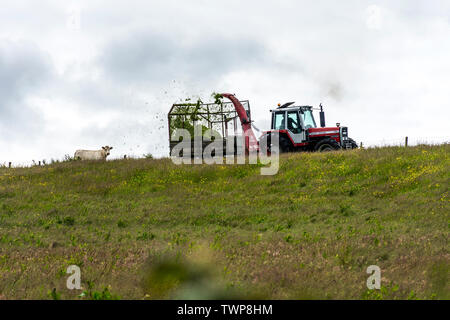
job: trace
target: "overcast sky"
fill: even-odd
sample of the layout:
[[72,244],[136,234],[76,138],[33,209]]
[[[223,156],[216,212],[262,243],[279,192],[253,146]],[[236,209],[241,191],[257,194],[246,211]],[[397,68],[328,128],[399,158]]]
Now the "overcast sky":
[[217,1],[207,0],[185,1],[73,1],[0,1],[0,163],[11,161],[24,164],[43,159],[60,159],[78,149],[98,149],[104,145],[113,146],[112,157],[150,153],[156,156],[168,156],[167,114],[171,104],[187,97],[209,99],[212,92],[231,92],[241,99],[249,99],[256,126],[262,129],[270,129],[270,109],[280,102],[295,101],[301,105],[325,106],[328,126],[338,122],[349,127],[350,136],[367,144],[400,141],[406,134],[416,140],[449,141],[450,94],[450,0],[347,1]]

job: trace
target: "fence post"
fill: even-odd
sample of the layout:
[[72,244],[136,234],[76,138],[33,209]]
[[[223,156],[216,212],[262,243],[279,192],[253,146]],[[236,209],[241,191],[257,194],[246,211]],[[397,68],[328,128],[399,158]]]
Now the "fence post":
[[408,145],[408,138],[406,135],[405,140],[405,147],[409,146]]
[[9,169],[10,167],[11,169],[12,164],[10,161],[8,164]]
[[363,149],[363,142],[360,142],[360,149]]
[[127,157],[128,156],[124,155],[124,159],[127,159]]

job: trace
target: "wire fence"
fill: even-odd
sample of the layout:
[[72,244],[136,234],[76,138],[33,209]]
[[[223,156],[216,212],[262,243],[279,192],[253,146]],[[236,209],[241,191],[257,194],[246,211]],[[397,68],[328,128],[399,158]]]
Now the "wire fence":
[[[407,137],[391,139],[371,140],[364,140],[357,142],[359,147],[366,148],[391,147],[408,147],[422,145],[441,145],[450,143],[450,136],[445,137]],[[48,161],[49,160],[35,161],[33,160],[27,164],[23,163],[14,163],[11,161],[0,163],[0,168],[28,167],[41,166],[45,166],[49,164],[72,161],[72,159],[66,155],[63,160],[56,160],[52,159]],[[129,156],[128,158],[126,155],[122,157],[126,159],[139,158],[137,157]],[[144,154],[143,158],[154,158]]]
[[384,147],[405,146],[430,145],[437,145],[446,144],[450,143],[450,136],[444,137],[425,137],[421,136],[421,137],[408,136],[406,137],[401,137],[393,139],[369,140],[365,140],[361,141],[365,147]]

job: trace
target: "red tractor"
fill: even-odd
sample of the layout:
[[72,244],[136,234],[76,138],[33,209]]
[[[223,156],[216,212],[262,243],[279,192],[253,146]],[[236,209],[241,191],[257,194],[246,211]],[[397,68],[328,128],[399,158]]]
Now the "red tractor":
[[348,137],[348,127],[341,127],[338,122],[335,127],[325,127],[325,117],[322,106],[320,104],[320,127],[318,127],[314,118],[311,106],[293,106],[294,102],[285,103],[274,110],[271,110],[272,118],[271,130],[263,133],[258,142],[251,128],[251,123],[247,114],[239,101],[234,95],[224,93],[223,96],[231,100],[235,107],[241,121],[242,127],[246,136],[245,147],[248,153],[260,149],[260,144],[267,143],[267,149],[270,153],[272,146],[271,140],[279,137],[279,152],[307,151],[329,151],[343,149],[354,149],[358,147],[355,141]]

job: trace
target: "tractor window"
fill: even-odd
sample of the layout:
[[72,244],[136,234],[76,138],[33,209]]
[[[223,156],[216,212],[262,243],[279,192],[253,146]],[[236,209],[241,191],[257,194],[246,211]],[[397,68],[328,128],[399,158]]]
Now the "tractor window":
[[275,113],[275,117],[274,122],[275,126],[274,129],[277,130],[283,130],[286,128],[285,125],[285,112],[280,112],[282,113]]
[[288,128],[292,133],[296,134],[301,133],[301,129],[300,124],[298,113],[297,111],[292,111],[294,112],[288,112]]
[[303,113],[303,121],[306,129],[311,128],[316,128],[316,124],[311,110],[305,110]]

